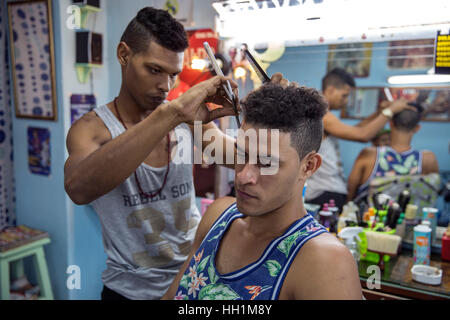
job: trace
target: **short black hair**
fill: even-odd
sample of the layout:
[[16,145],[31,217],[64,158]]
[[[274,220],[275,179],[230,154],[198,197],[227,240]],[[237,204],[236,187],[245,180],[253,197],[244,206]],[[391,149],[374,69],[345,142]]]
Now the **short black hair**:
[[399,130],[409,132],[413,130],[417,125],[420,121],[421,117],[421,113],[413,110],[406,109],[402,111],[393,116],[393,123],[395,127]]
[[355,82],[352,75],[343,69],[341,68],[334,68],[325,75],[322,80],[322,91],[325,91],[329,86],[333,86],[337,88],[341,88],[346,84],[353,88],[356,86]]
[[278,129],[282,132],[287,132],[291,134],[291,145],[297,150],[300,160],[304,158],[309,152],[319,150],[321,144],[323,132],[323,125],[322,121],[323,117],[327,111],[328,106],[322,95],[316,89],[291,85],[284,88],[278,84],[269,83],[250,93],[242,102],[242,107],[245,121],[251,124],[271,129]]
[[132,49],[134,53],[139,53],[147,50],[150,41],[154,41],[165,48],[177,52],[183,52],[188,46],[188,41],[186,33],[182,24],[177,21],[167,11],[150,7],[145,7],[139,11],[137,15],[129,24],[123,34],[120,41],[125,43]]

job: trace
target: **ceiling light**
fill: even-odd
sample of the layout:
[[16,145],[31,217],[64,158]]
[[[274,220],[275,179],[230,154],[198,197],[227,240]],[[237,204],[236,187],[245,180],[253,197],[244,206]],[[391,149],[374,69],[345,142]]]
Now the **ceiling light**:
[[192,58],[191,69],[198,70],[204,71],[203,70],[207,67],[207,61],[203,59],[194,58],[193,60]]
[[421,74],[417,75],[404,75],[392,76],[388,78],[388,83],[397,85],[398,84],[423,84],[446,83],[450,83],[450,75],[430,74]]

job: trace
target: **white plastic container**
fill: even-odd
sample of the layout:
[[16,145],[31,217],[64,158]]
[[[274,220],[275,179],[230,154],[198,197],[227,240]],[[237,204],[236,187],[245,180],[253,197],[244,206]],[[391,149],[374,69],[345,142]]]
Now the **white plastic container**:
[[442,280],[442,269],[438,269],[438,268],[425,265],[414,265],[411,269],[412,276],[413,280],[414,280],[421,283],[432,285],[440,285]]

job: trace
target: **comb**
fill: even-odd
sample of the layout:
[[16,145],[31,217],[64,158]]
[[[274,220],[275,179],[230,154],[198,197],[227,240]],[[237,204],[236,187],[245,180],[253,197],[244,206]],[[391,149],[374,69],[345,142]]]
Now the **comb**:
[[385,95],[388,100],[388,101],[393,102],[394,100],[389,88],[385,87],[384,90]]
[[[232,103],[234,108],[235,114],[235,118],[239,129],[241,125],[239,118],[237,107],[237,97],[235,97],[230,84],[229,81],[226,81],[226,85],[223,85],[223,89],[224,89],[228,97]],[[210,60],[216,74],[220,76],[224,76],[223,72],[219,66],[210,46],[209,46],[208,42],[204,42],[203,45]]]
[[244,52],[246,56],[248,61],[249,61],[260,80],[264,83],[270,82],[270,79],[266,72],[265,72],[257,62],[251,53],[246,49],[245,48]]

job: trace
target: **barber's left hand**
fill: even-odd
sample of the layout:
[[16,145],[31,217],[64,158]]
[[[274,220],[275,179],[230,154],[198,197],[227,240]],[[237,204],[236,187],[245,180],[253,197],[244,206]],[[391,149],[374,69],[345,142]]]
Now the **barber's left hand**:
[[[195,121],[202,121],[203,123],[207,123],[218,118],[226,116],[230,116],[235,114],[233,102],[230,101],[223,88],[228,80],[236,97],[238,96],[238,86],[230,77],[216,76],[194,86],[169,104],[176,110],[181,122],[192,123]],[[207,103],[212,103],[222,106],[211,111],[207,106]],[[237,99],[237,107],[239,111],[239,102]]]

